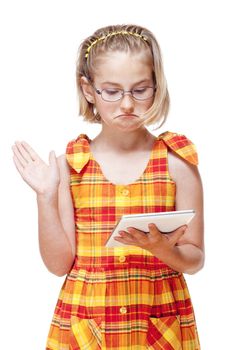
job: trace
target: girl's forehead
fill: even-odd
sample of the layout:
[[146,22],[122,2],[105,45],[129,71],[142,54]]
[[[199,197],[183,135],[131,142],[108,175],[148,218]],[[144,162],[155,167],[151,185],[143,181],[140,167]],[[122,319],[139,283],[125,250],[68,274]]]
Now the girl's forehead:
[[146,79],[150,78],[153,70],[153,65],[152,54],[148,55],[148,54],[145,50],[140,52],[128,52],[116,51],[103,54],[96,59],[94,67],[94,77],[103,80],[111,78],[111,81],[114,77],[116,79],[120,77],[132,77]]
[[96,57],[95,62],[96,65],[111,64],[116,64],[118,61],[119,65],[120,63],[130,61],[137,64],[142,63],[148,62],[152,63],[152,53],[147,50],[142,50],[134,52],[130,51],[110,51],[103,53],[100,54]]

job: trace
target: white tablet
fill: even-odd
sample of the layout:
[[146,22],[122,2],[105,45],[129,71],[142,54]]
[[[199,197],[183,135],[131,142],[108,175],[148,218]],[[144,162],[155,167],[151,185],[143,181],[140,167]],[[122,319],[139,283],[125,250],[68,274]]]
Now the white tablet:
[[181,211],[173,211],[167,212],[139,214],[123,215],[119,220],[112,232],[106,243],[106,247],[111,247],[126,246],[126,245],[115,240],[114,241],[114,237],[119,236],[118,232],[121,230],[127,231],[127,227],[133,227],[142,231],[146,233],[149,232],[148,225],[153,222],[162,233],[168,233],[173,231],[179,227],[188,224],[195,215],[195,210],[183,210]]

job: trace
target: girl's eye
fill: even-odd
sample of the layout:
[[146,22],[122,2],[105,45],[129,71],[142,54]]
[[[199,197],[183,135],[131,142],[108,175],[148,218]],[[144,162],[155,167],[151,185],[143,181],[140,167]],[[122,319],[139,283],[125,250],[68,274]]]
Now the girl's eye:
[[137,94],[141,94],[146,92],[145,91],[148,89],[145,87],[141,87],[143,88],[137,88],[133,89],[133,92]]
[[116,89],[104,89],[103,92],[104,90],[106,94],[107,92],[107,94],[113,96],[111,95],[115,95],[119,94],[120,90]]

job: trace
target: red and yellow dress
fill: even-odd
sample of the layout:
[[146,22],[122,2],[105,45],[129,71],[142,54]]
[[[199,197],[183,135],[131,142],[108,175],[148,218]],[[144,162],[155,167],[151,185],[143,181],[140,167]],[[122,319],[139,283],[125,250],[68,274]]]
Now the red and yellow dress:
[[84,134],[79,135],[77,139],[68,143],[66,155],[70,168],[71,180],[70,184],[74,207],[76,228],[77,252],[73,266],[64,283],[59,296],[47,341],[47,350],[101,350],[140,350],[145,349],[168,350],[196,350],[200,349],[192,305],[187,287],[182,273],[175,271],[149,252],[138,247],[128,246],[113,248],[106,248],[105,243],[118,219],[124,214],[159,212],[175,210],[176,185],[169,174],[167,158],[168,150],[171,150],[191,164],[197,165],[197,156],[194,145],[183,135],[166,132],[155,139],[148,164],[141,177],[130,185],[116,185],[106,179],[90,150],[90,139]]

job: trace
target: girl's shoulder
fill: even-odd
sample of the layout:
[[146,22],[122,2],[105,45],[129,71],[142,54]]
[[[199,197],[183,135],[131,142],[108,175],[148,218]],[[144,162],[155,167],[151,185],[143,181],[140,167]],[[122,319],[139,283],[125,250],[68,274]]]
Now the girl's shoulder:
[[162,141],[168,149],[170,151],[174,152],[174,153],[188,162],[194,165],[198,165],[198,156],[195,144],[188,138],[184,135],[173,132],[167,131],[158,136],[158,140]]

